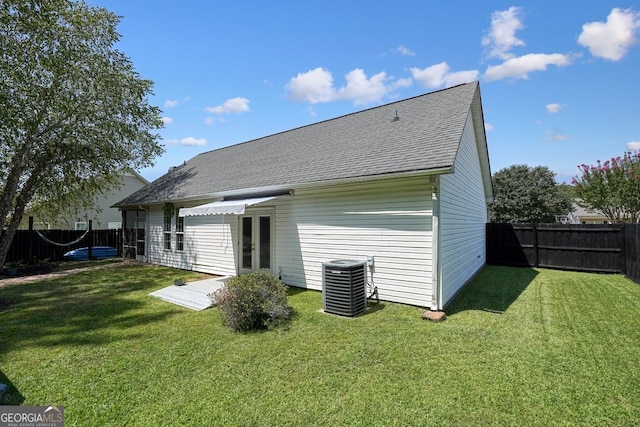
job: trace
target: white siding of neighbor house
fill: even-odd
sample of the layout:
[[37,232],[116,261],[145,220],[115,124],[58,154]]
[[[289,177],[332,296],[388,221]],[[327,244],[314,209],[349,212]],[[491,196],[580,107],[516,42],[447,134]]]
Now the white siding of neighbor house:
[[439,246],[441,271],[442,291],[440,297],[441,307],[447,304],[464,285],[486,263],[485,234],[485,225],[488,220],[487,206],[471,113],[469,115],[454,164],[454,173],[441,176],[440,187],[440,209],[439,222],[440,242]]
[[369,255],[375,258],[374,284],[378,287],[379,299],[422,306],[426,306],[431,296],[431,236],[432,212],[431,195],[432,185],[425,176],[401,179],[391,179],[360,183],[302,190],[296,190],[294,197],[279,199],[276,208],[276,272],[281,271],[283,282],[289,285],[318,290],[322,290],[322,263],[338,259],[366,260]]
[[105,195],[96,198],[96,205],[98,209],[80,213],[78,213],[78,220],[82,222],[84,215],[93,220],[93,229],[108,229],[110,223],[122,223],[122,213],[116,208],[112,208],[111,206],[131,194],[144,187],[148,182],[138,176],[129,174],[123,174],[121,178],[121,186]]
[[[82,210],[70,208],[68,213],[55,220],[46,222],[46,225],[40,225],[36,228],[63,229],[75,229],[77,224],[82,229],[88,226],[88,220],[92,220],[92,229],[97,229],[120,228],[122,220],[122,212],[117,208],[112,208],[113,205],[148,184],[149,183],[139,176],[130,174],[123,174],[121,177],[121,185],[117,188],[113,189],[106,193],[98,195],[95,200],[96,209]],[[20,228],[24,229],[28,229],[28,221],[29,213],[23,219]],[[37,217],[35,222],[40,222]]]

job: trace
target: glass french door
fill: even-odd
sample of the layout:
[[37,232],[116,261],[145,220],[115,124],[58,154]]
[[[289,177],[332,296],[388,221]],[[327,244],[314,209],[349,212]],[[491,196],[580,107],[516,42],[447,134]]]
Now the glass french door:
[[240,217],[240,236],[239,273],[244,274],[259,270],[265,270],[272,271],[273,231],[272,215],[269,213],[256,213],[244,215]]

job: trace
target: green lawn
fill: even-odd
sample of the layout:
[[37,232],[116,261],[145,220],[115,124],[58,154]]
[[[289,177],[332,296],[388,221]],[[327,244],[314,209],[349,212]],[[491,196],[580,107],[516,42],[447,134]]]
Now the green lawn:
[[419,319],[422,309],[385,302],[354,320],[320,313],[321,293],[291,289],[289,300],[297,315],[284,329],[237,335],[221,325],[221,316],[216,308],[196,313],[149,297],[148,293],[173,282],[176,277],[194,278],[197,274],[153,266],[113,267],[35,283],[0,287],[0,308],[11,302],[10,309],[0,312],[0,382],[11,386],[1,404],[64,405],[67,426],[149,426],[244,425],[261,426],[360,425],[364,426],[493,425],[636,425],[640,419],[640,287],[621,276],[575,273],[537,269],[487,267],[447,311],[448,319],[438,324]]

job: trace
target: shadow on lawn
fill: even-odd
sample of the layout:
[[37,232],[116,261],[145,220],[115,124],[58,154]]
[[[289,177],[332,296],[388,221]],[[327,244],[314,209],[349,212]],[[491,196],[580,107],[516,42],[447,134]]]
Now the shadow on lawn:
[[178,309],[172,306],[144,310],[150,299],[147,293],[158,287],[159,280],[169,282],[169,278],[164,278],[155,271],[138,267],[127,267],[99,274],[93,273],[82,273],[39,282],[19,284],[0,288],[0,296],[12,301],[11,308],[0,313],[0,354],[5,354],[13,348],[24,347],[53,347],[59,345],[99,345],[119,340],[132,338],[134,333],[128,329],[164,320],[178,313]]
[[500,314],[504,313],[536,277],[537,273],[533,268],[507,267],[487,265],[479,273],[454,300],[446,310],[448,316],[449,315],[469,310],[480,310]]

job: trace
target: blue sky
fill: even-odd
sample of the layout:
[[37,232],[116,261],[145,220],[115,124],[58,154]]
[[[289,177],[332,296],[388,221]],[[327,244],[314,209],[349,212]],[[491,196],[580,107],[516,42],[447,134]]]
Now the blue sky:
[[268,2],[160,1],[90,0],[90,4],[103,6],[121,16],[119,49],[131,59],[140,75],[155,82],[151,103],[161,108],[166,126],[160,131],[166,151],[153,167],[139,172],[152,181],[174,166],[202,152],[238,143],[469,81],[480,80],[492,173],[514,164],[550,167],[560,183],[579,173],[576,165],[595,163],[640,148],[640,4],[628,1],[564,2],[543,0],[524,2],[482,1],[376,1]]

